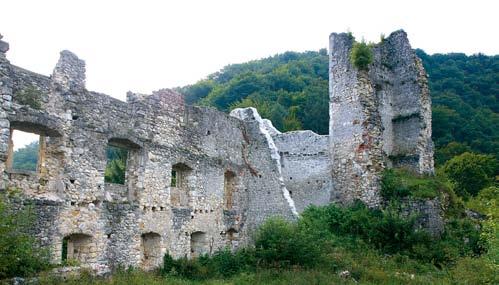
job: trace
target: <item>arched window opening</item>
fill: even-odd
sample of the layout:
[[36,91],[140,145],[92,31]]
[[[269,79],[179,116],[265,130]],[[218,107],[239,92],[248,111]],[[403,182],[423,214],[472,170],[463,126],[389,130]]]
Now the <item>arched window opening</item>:
[[92,260],[96,256],[97,252],[96,246],[92,242],[92,237],[88,235],[82,234],[72,234],[63,238],[62,245],[62,250],[61,261],[64,263],[73,263],[71,262],[87,263]]
[[224,208],[227,210],[232,210],[233,206],[234,195],[236,190],[236,183],[237,185],[236,177],[235,173],[231,171],[226,171],[224,174]]
[[205,232],[198,231],[191,234],[191,257],[195,258],[201,255],[209,252],[209,246],[206,234]]
[[158,233],[150,232],[141,235],[142,266],[145,269],[152,269],[160,265],[162,257],[161,250],[161,237]]
[[171,201],[172,205],[177,206],[189,206],[189,178],[192,173],[192,169],[188,166],[182,163],[178,163],[172,166],[170,185],[171,193]]

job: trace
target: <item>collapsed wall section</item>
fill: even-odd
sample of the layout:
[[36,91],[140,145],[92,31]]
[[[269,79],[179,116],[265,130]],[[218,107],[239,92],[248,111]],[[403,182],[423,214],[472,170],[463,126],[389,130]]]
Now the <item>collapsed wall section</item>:
[[433,143],[431,139],[431,100],[429,92],[427,76],[421,61],[410,46],[406,33],[401,30],[395,32],[372,48],[374,56],[374,62],[369,69],[369,76],[374,87],[375,96],[378,103],[378,111],[381,117],[383,129],[383,152],[388,167],[406,167],[418,173],[429,174],[434,173],[433,158]]
[[[251,144],[245,152],[244,156],[247,162],[247,166],[253,169],[249,181],[252,185],[253,191],[249,192],[249,204],[247,210],[251,212],[252,222],[253,228],[260,224],[269,216],[280,216],[287,219],[295,219],[298,215],[298,211],[283,178],[282,173],[281,159],[277,148],[271,135],[272,131],[268,122],[263,120],[255,108],[237,108],[230,112],[231,116],[241,119],[245,122],[245,129],[246,139],[253,138],[256,143]],[[270,155],[271,161],[267,160]],[[276,189],[281,190],[276,193]]]
[[329,137],[325,135],[319,135],[311,131],[292,131],[294,132],[276,133],[272,136],[279,151],[280,157],[282,174],[286,187],[295,203],[298,212],[302,212],[308,205],[326,205],[333,201],[338,197],[331,196],[332,177],[330,174],[330,158],[328,152]]

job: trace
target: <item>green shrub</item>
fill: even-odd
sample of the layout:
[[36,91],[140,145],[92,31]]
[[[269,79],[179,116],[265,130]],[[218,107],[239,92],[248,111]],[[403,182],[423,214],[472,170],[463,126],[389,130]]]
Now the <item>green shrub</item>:
[[476,197],[472,197],[471,199],[467,201],[466,205],[467,207],[484,215],[488,215],[489,214],[499,218],[499,187],[495,186],[490,186],[480,191]]
[[371,46],[369,45],[364,41],[360,42],[355,42],[350,52],[350,60],[352,64],[360,70],[367,70],[369,65],[373,62],[373,57],[374,59],[373,53],[371,49]]
[[18,103],[23,105],[27,105],[34,109],[41,109],[42,92],[33,86],[29,86],[27,87],[18,91],[14,94],[14,98]]
[[29,276],[34,274],[49,267],[49,257],[48,252],[37,247],[35,238],[26,231],[31,227],[33,219],[33,210],[28,205],[25,209],[19,210],[15,210],[9,200],[0,194],[0,279],[18,276]]
[[183,277],[187,277],[191,279],[206,279],[212,276],[207,274],[209,273],[206,268],[202,268],[202,266],[198,259],[188,259],[184,257],[174,260],[168,253],[164,257],[164,264],[160,271],[165,275],[170,275]]
[[255,253],[257,258],[260,263],[272,266],[285,267],[293,265],[310,266],[316,263],[320,255],[320,248],[311,235],[307,235],[305,232],[301,231],[297,224],[289,222],[279,218],[268,219],[258,230],[255,239]]
[[444,164],[443,169],[444,172],[454,184],[456,193],[466,199],[470,197],[478,194],[480,190],[492,184],[494,180],[494,176],[497,175],[499,169],[497,160],[491,155],[484,155],[466,152],[451,159]]
[[161,274],[164,275],[176,276],[185,278],[201,280],[212,278],[224,278],[229,277],[244,271],[251,271],[255,269],[257,263],[254,250],[250,248],[239,250],[233,253],[227,248],[216,252],[211,256],[206,254],[193,259],[182,258],[178,259],[174,259],[168,254],[165,255],[163,259],[163,265],[160,269]]
[[478,195],[470,199],[466,204],[469,208],[486,216],[486,220],[482,222],[482,230],[480,238],[480,245],[487,250],[487,257],[492,260],[499,260],[499,187],[495,186],[491,186],[480,191]]
[[[306,220],[321,216],[321,221],[326,224],[321,225],[337,236],[348,236],[355,239],[361,239],[375,247],[380,249],[387,253],[394,253],[404,251],[410,249],[413,243],[423,238],[426,239],[427,234],[422,232],[416,232],[414,229],[414,219],[403,217],[395,208],[388,208],[383,210],[375,209],[370,209],[361,202],[358,201],[349,207],[340,207],[335,205],[331,205],[319,208],[313,207],[306,210],[302,219]],[[316,222],[314,226],[320,226]],[[314,224],[306,221],[307,224]]]
[[340,238],[340,241],[334,244],[357,249],[360,240],[386,254],[401,254],[420,261],[428,262],[441,266],[454,261],[461,256],[468,256],[481,254],[484,248],[480,246],[480,231],[475,223],[467,219],[451,219],[440,239],[431,237],[426,231],[415,229],[415,218],[402,215],[397,204],[391,205],[384,209],[370,209],[359,201],[348,207],[340,207],[334,204],[322,207],[310,207],[303,213],[300,222],[304,231],[313,233],[318,241],[326,241]]

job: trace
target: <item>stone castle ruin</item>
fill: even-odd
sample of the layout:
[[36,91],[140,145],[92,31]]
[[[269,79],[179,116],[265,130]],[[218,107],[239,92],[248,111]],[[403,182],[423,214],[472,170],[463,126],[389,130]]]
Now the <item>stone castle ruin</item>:
[[[31,202],[37,213],[35,232],[41,245],[50,248],[55,264],[69,258],[98,270],[108,270],[120,265],[149,269],[159,265],[165,252],[177,257],[193,257],[227,247],[234,248],[250,243],[252,233],[267,217],[278,216],[293,220],[309,205],[323,205],[333,202],[347,203],[359,199],[374,207],[380,205],[380,176],[384,167],[405,166],[421,173],[433,173],[430,101],[425,70],[410,46],[405,32],[397,31],[373,48],[374,60],[367,71],[359,71],[349,62],[349,52],[354,40],[347,34],[332,34],[330,38],[330,135],[318,135],[310,131],[279,132],[253,108],[233,110],[229,115],[209,108],[186,105],[181,94],[165,89],[148,94],[128,93],[126,102],[85,89],[85,63],[69,51],[63,51],[51,76],[40,75],[13,65],[5,58],[9,45],[0,39],[0,171],[2,176],[1,191],[22,191],[22,202]],[[12,169],[13,146],[12,135],[17,130],[40,135],[37,171],[32,172]],[[108,146],[119,147],[127,152],[125,183],[121,184],[105,183]]]

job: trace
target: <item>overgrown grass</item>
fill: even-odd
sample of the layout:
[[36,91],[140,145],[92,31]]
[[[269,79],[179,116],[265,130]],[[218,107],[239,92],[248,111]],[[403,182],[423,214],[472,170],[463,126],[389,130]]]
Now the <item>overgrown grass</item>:
[[[485,258],[474,258],[468,257],[459,259],[456,265],[440,270],[428,264],[418,262],[402,255],[389,256],[380,254],[376,251],[362,245],[355,250],[335,246],[328,249],[326,253],[324,262],[319,266],[312,268],[305,268],[297,267],[284,269],[280,268],[261,268],[250,271],[244,271],[229,277],[219,277],[201,280],[195,280],[183,277],[168,275],[161,275],[156,272],[145,273],[138,270],[130,270],[117,272],[111,277],[107,279],[96,278],[89,275],[85,275],[79,278],[72,278],[65,280],[45,277],[40,279],[40,285],[58,284],[105,285],[124,284],[128,285],[135,284],[149,284],[153,285],[166,284],[246,284],[250,285],[261,284],[375,284],[497,284],[498,280],[495,273],[497,268]],[[342,278],[339,273],[345,271],[349,272],[348,277]]]
[[440,177],[421,175],[415,174],[405,169],[388,169],[383,172],[381,194],[385,200],[390,201],[406,197],[410,197],[418,199],[432,199],[438,197],[443,193],[449,193],[451,188],[448,182]]

